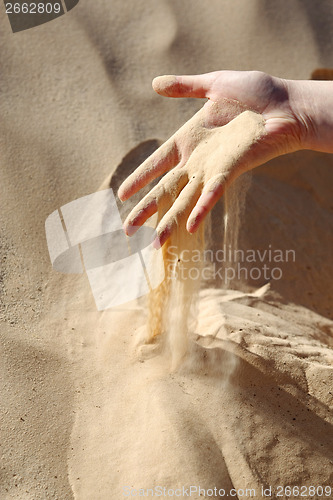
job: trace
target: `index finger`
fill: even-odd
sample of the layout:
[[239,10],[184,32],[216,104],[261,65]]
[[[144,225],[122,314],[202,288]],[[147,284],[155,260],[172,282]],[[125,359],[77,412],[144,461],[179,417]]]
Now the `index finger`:
[[121,201],[125,201],[150,182],[166,172],[176,165],[179,161],[180,157],[174,137],[172,137],[167,141],[142,163],[121,185],[118,190],[118,196]]

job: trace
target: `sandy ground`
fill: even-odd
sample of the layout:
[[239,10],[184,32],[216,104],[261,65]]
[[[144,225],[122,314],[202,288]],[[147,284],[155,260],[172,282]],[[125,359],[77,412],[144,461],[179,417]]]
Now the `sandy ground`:
[[[1,360],[1,500],[77,499],[102,500],[123,498],[127,488],[182,487],[256,489],[256,498],[264,498],[260,488],[272,486],[272,498],[277,498],[278,486],[333,486],[332,385],[332,194],[333,161],[331,155],[303,152],[281,158],[255,170],[245,204],[239,236],[240,248],[295,250],[296,261],[283,263],[283,278],[269,284],[256,280],[234,283],[231,291],[212,283],[201,291],[197,307],[197,323],[190,339],[190,354],[179,370],[171,372],[168,357],[156,352],[138,355],[138,341],[148,317],[143,302],[97,312],[86,274],[60,274],[51,268],[43,224],[50,214],[68,202],[97,191],[101,185],[116,187],[147,155],[196,112],[203,103],[190,100],[167,100],[152,92],[151,79],[160,74],[200,73],[220,69],[259,69],[285,78],[306,79],[318,67],[332,67],[333,6],[330,1],[209,0],[205,4],[196,0],[112,0],[83,0],[67,15],[31,30],[12,34],[1,3],[0,137],[1,145]],[[223,240],[217,229],[209,242],[217,249]],[[218,203],[213,216],[221,221],[223,206]],[[191,498],[210,498],[197,492]]]

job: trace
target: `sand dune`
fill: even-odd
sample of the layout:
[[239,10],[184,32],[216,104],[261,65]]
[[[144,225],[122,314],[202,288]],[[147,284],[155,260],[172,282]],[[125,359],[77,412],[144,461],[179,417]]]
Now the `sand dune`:
[[[160,74],[192,74],[221,69],[257,69],[286,78],[307,79],[316,68],[332,68],[332,45],[333,5],[327,0],[280,1],[212,0],[204,4],[196,0],[82,1],[63,17],[33,29],[13,34],[1,3],[0,157],[1,235],[1,428],[0,499],[78,499],[119,500],[129,488],[182,487],[256,489],[256,498],[263,498],[260,488],[272,486],[274,499],[279,485],[333,486],[332,405],[332,176],[332,156],[305,151],[274,160],[254,171],[242,212],[238,238],[240,249],[295,249],[296,262],[283,262],[281,280],[234,280],[226,287],[213,278],[201,288],[196,305],[196,323],[189,338],[187,359],[175,370],[170,370],[170,354],[142,344],[147,320],[147,305],[144,298],[116,308],[98,312],[86,274],[62,274],[52,269],[45,236],[45,219],[63,205],[103,188],[116,189],[127,175],[201,107],[202,101],[165,99],[152,92],[151,79]],[[206,238],[212,250],[222,247],[223,222]],[[223,221],[223,201],[214,208],[213,220]],[[124,218],[135,200],[120,208]],[[197,492],[191,498],[210,498]]]

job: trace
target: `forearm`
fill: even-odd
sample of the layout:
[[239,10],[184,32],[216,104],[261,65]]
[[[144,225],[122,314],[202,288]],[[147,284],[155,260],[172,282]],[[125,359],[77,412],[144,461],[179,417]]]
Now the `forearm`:
[[294,113],[304,126],[304,134],[302,140],[302,145],[304,149],[309,149],[329,153],[333,153],[333,81],[306,81],[286,80],[289,96],[289,103]]

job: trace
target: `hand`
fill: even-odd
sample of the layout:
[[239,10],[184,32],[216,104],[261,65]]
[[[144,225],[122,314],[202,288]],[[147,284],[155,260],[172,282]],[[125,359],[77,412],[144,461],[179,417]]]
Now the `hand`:
[[220,71],[196,76],[166,76],[156,78],[153,82],[153,89],[161,95],[172,97],[184,97],[209,98],[202,109],[197,113],[128,177],[119,188],[118,195],[123,202],[151,181],[161,175],[165,174],[159,182],[139,203],[131,212],[124,223],[125,232],[130,236],[160,207],[164,207],[163,216],[158,225],[155,247],[162,246],[176,228],[183,223],[191,234],[196,231],[200,224],[231,182],[241,174],[279,155],[302,148],[304,125],[301,118],[293,110],[289,98],[287,81],[259,72]]

